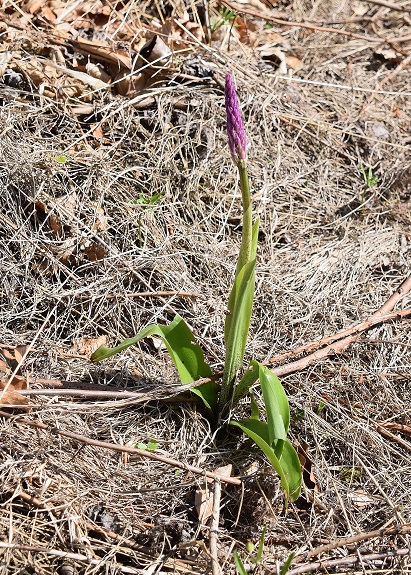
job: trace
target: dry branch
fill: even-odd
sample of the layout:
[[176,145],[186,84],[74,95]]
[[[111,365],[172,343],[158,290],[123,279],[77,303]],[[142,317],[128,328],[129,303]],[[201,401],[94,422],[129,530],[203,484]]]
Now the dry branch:
[[241,485],[241,480],[237,478],[224,476],[190,465],[156,453],[137,448],[130,447],[92,439],[81,435],[49,426],[39,421],[31,421],[24,418],[14,416],[4,411],[0,411],[0,417],[4,417],[10,419],[21,425],[25,425],[46,431],[50,433],[75,440],[86,445],[90,445],[119,452],[133,454],[166,464],[192,473],[210,478],[214,480],[219,479],[224,482],[235,485]]
[[210,553],[212,560],[212,575],[221,575],[221,570],[218,559],[218,538],[219,522],[220,512],[221,490],[221,480],[214,480],[213,496],[213,500],[212,519],[210,529],[209,546],[210,544]]
[[[306,357],[277,368],[271,369],[275,375],[280,376],[296,372],[302,370],[311,365],[329,356],[342,353],[346,348],[358,338],[359,333],[354,333],[334,342],[322,349],[313,353]],[[394,307],[411,289],[411,276],[409,276],[381,307],[361,325],[365,327],[361,331],[386,320],[383,318],[393,319],[389,313]],[[405,311],[404,315],[409,315],[411,310],[400,310],[393,315],[401,316]]]
[[401,317],[405,317],[411,314],[411,309],[397,311],[377,318],[370,319],[340,331],[330,336],[325,337],[316,342],[311,342],[278,356],[271,358],[264,363],[265,366],[273,363],[279,363],[289,358],[325,345],[330,344],[343,338],[354,334],[358,334],[369,329],[377,324]]
[[339,548],[366,540],[382,537],[411,534],[411,523],[410,523],[399,526],[379,529],[368,532],[359,533],[355,535],[348,537],[338,539],[335,541],[312,550],[307,553],[306,558],[311,558],[320,554],[329,552],[331,550]]
[[399,4],[385,0],[359,0],[365,3],[368,3],[377,5],[388,8],[395,11],[402,12],[411,12],[411,9],[406,6],[403,6]]
[[404,556],[409,555],[409,549],[397,549],[399,550],[386,551],[378,553],[374,553],[365,555],[358,555],[331,560],[319,561],[297,567],[288,571],[286,575],[296,575],[304,573],[308,573],[319,570],[323,571],[333,567],[352,565],[363,562],[367,563],[373,561]]

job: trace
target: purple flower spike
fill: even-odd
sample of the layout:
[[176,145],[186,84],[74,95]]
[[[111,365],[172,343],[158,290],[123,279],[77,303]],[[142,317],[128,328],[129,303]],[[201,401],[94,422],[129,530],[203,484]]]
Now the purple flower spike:
[[231,75],[227,73],[225,84],[225,97],[226,119],[228,139],[228,143],[234,162],[237,163],[246,158],[246,134],[244,128],[239,102]]

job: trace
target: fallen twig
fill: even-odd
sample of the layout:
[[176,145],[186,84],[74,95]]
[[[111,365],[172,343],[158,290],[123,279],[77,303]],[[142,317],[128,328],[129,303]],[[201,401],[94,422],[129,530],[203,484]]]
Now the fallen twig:
[[395,11],[402,12],[411,12],[411,8],[405,7],[407,6],[402,6],[396,3],[387,1],[388,0],[360,0],[360,1],[385,7]]
[[221,575],[221,571],[218,559],[218,549],[217,545],[218,541],[219,519],[220,513],[221,487],[221,482],[219,479],[214,481],[213,506],[209,540],[210,549],[210,553],[212,560],[212,575]]
[[368,562],[401,556],[409,555],[410,552],[408,548],[406,549],[401,549],[363,555],[358,555],[331,560],[319,561],[299,566],[294,569],[287,571],[287,575],[297,575],[301,573],[308,573],[317,570],[325,570],[329,568],[337,566],[350,565],[362,562]]
[[396,423],[394,422],[380,422],[379,425],[384,428],[393,430],[398,431],[402,433],[411,437],[411,426],[409,425]]
[[240,13],[247,14],[264,20],[271,21],[280,25],[295,27],[306,28],[306,29],[329,33],[333,33],[350,37],[378,43],[382,43],[386,40],[371,36],[368,36],[330,27],[318,26],[314,24],[305,22],[297,22],[284,20],[270,16],[271,15],[245,8],[241,5],[235,3],[228,0],[223,0],[223,3]]
[[[273,373],[278,376],[281,376],[302,370],[311,365],[328,356],[342,353],[346,348],[358,338],[359,333],[353,333],[328,345],[324,348],[313,353],[304,358],[276,368],[272,369]],[[394,307],[411,289],[411,274],[377,311],[368,318],[368,327],[384,321],[384,318],[388,315],[391,320],[392,318],[390,313]],[[400,316],[404,311],[406,316],[411,313],[410,310],[400,310],[394,314]]]
[[354,543],[379,537],[383,537],[397,535],[411,534],[411,522],[403,525],[379,529],[368,532],[363,532],[352,536],[340,538],[328,544],[316,548],[308,552],[305,556],[307,559],[329,551],[334,549],[343,547]]
[[49,426],[39,421],[31,421],[21,417],[17,417],[4,411],[0,411],[0,417],[4,417],[15,421],[20,424],[26,425],[47,431],[50,433],[69,438],[84,444],[103,448],[124,453],[129,453],[164,463],[171,466],[179,468],[192,473],[210,478],[214,480],[219,479],[227,483],[235,485],[241,485],[241,480],[237,478],[224,476],[208,471],[156,453],[137,448],[96,440],[71,432],[62,430],[52,426]]
[[411,315],[411,309],[396,311],[386,315],[372,319],[374,320],[369,319],[359,324],[354,325],[338,332],[330,336],[325,337],[316,342],[311,342],[283,354],[271,358],[264,363],[265,366],[274,363],[279,363],[289,358],[331,343],[353,334],[358,334],[379,323],[406,316]]
[[400,445],[407,450],[411,452],[411,443],[401,438],[386,429],[382,426],[377,424],[376,428],[377,432],[384,436],[385,437],[394,441],[398,444]]

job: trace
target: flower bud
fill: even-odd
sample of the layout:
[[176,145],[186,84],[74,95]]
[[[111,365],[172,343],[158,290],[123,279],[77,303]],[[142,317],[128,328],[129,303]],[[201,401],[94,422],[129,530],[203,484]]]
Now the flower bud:
[[229,148],[233,159],[236,164],[240,161],[245,160],[246,156],[246,137],[239,102],[231,75],[227,73],[225,84],[225,96],[226,118],[228,141]]

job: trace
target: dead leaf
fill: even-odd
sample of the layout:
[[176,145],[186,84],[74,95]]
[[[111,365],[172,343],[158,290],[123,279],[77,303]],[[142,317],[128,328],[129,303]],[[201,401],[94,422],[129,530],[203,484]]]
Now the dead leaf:
[[303,64],[302,60],[294,56],[288,56],[288,54],[285,58],[286,65],[290,68],[295,71],[299,71],[302,68]]
[[357,490],[346,495],[351,501],[353,505],[360,509],[364,508],[371,504],[375,504],[376,499],[372,497],[367,495],[363,490]]
[[21,72],[27,77],[38,90],[40,94],[50,98],[59,99],[81,98],[84,102],[91,101],[93,96],[88,87],[89,86],[96,90],[96,82],[98,89],[106,87],[106,84],[87,75],[62,67],[50,60],[41,59],[33,57],[29,60],[20,59],[16,61],[16,65]]
[[17,407],[28,405],[29,401],[28,397],[14,391],[7,391],[3,393],[0,390],[0,406]]
[[84,72],[79,71],[70,69],[53,62],[54,61],[49,60],[49,66],[54,68],[61,73],[76,79],[80,82],[90,87],[94,90],[99,90],[108,88],[109,84],[101,79]]
[[[7,391],[22,390],[27,389],[28,385],[27,384],[27,378],[20,375],[14,375],[10,382],[10,383],[7,388]],[[5,377],[1,382],[0,380],[0,390],[4,389],[6,385],[9,380],[9,377]]]
[[276,45],[265,44],[265,45],[258,47],[258,52],[259,50],[261,56],[264,60],[269,61],[276,65],[279,73],[283,75],[287,74],[286,56],[283,50],[282,50]]
[[307,488],[312,490],[316,493],[318,493],[318,488],[315,476],[312,469],[313,465],[312,461],[309,456],[309,448],[308,444],[303,443],[297,446],[297,452],[300,462],[302,470],[304,483]]
[[8,367],[6,362],[4,360],[0,359],[0,377],[3,377],[3,375],[11,373],[11,371]]
[[97,261],[102,260],[107,257],[108,253],[106,248],[99,242],[92,242],[86,239],[80,244],[80,248],[83,250],[85,255],[91,261]]
[[188,12],[186,12],[179,18],[167,18],[161,28],[161,35],[167,39],[167,44],[174,50],[183,49],[188,47],[191,45],[193,40],[192,36],[196,37],[200,42],[204,41],[204,29],[198,24],[191,21]]
[[[104,137],[103,131],[101,125],[99,124],[91,124],[90,127],[92,131],[93,135],[93,137],[101,143],[101,144],[112,145],[112,141],[111,141]],[[95,228],[93,225],[93,229],[98,229],[96,228]]]
[[26,12],[27,10],[33,15],[40,11],[40,10],[44,3],[44,0],[30,0],[25,4],[25,8]]
[[44,18],[50,22],[54,22],[56,19],[56,15],[50,7],[46,5],[41,8],[41,13]]
[[119,68],[124,68],[130,70],[132,65],[130,56],[120,50],[116,50],[107,45],[100,42],[86,40],[81,38],[71,41],[74,48],[79,52],[87,56],[92,55],[93,59],[97,59],[102,62],[110,63],[115,65]]
[[15,390],[24,390],[28,387],[26,378],[18,375],[14,375],[10,381],[9,379],[9,375],[6,375],[0,382],[0,405],[6,405],[10,407],[14,406],[18,406],[27,405],[29,401],[28,397],[21,394]]
[[[1,353],[6,361],[5,363],[6,367],[5,373],[9,373],[17,369],[17,368],[22,361],[24,355],[28,347],[27,344],[23,346],[18,346],[10,351],[6,349],[1,350]],[[2,370],[2,366],[0,364],[0,370]],[[20,370],[16,373],[21,373]]]
[[172,52],[160,37],[155,35],[142,48],[136,60],[135,66],[131,69],[121,71],[115,78],[117,93],[124,96],[141,92],[153,86],[154,83],[161,82],[164,78],[165,72],[170,65]]
[[259,29],[256,23],[251,20],[242,18],[238,16],[234,20],[234,25],[232,29],[232,33],[236,35],[243,44],[255,46],[259,43],[258,35]]
[[97,338],[81,338],[74,340],[72,348],[69,351],[70,354],[77,355],[85,356],[90,358],[93,353],[102,345],[105,345],[107,341],[107,336],[103,335]]
[[212,516],[213,503],[213,499],[212,482],[210,481],[206,483],[202,483],[197,489],[195,493],[195,505],[199,520],[202,525],[206,524],[208,519]]
[[352,3],[352,6],[353,14],[357,16],[363,16],[367,13],[370,8],[366,3],[360,1],[356,1]]
[[110,76],[104,69],[101,65],[90,62],[89,61],[86,65],[86,70],[87,74],[94,78],[98,79],[106,83],[107,84],[111,83],[111,78]]
[[[213,480],[207,480],[199,485],[195,493],[195,505],[199,520],[202,525],[206,525],[207,521],[212,515],[214,501],[213,492]],[[232,472],[232,465],[228,463],[228,465],[215,469],[213,473],[226,477],[230,477]]]
[[[78,201],[77,193],[73,191],[66,195],[59,198],[54,199],[48,196],[41,199],[36,199],[35,204],[36,208],[42,212],[42,217],[46,218],[47,216],[50,227],[58,239],[62,238],[64,234],[64,231],[75,225],[77,211]],[[61,245],[59,249],[61,252]],[[65,251],[66,247],[62,250]]]

